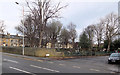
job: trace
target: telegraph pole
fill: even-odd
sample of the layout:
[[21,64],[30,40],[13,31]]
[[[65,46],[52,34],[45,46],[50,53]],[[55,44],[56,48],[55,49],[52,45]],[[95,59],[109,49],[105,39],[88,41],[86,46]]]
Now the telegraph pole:
[[[22,53],[24,56],[24,7],[22,4],[22,9],[23,7],[22,11],[23,19],[23,48]],[[14,2],[18,5],[20,4],[18,2]]]

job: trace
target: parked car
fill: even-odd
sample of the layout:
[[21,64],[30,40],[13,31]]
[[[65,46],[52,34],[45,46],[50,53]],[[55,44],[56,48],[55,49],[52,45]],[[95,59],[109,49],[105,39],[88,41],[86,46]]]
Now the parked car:
[[120,61],[120,53],[112,53],[108,59],[108,64],[113,63],[119,63]]

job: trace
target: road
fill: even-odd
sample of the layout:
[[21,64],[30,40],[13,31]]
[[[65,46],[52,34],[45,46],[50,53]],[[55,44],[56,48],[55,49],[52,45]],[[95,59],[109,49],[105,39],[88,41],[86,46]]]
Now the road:
[[118,72],[119,68],[119,65],[117,64],[107,64],[107,60],[108,56],[103,56],[91,57],[81,58],[65,60],[42,60],[46,58],[34,57],[29,57],[31,56],[24,57],[18,56],[14,54],[14,55],[3,53],[2,56],[2,72],[5,73],[22,73],[36,75],[36,73],[108,73],[113,74],[117,72]]

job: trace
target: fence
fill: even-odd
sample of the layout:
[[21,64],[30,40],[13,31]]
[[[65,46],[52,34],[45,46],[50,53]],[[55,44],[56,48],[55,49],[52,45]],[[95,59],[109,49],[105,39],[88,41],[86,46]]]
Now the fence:
[[115,51],[104,52],[106,51],[97,51],[85,50],[81,50],[67,49],[57,49],[57,51],[65,52],[64,53],[64,55],[67,56],[102,56],[109,55]]

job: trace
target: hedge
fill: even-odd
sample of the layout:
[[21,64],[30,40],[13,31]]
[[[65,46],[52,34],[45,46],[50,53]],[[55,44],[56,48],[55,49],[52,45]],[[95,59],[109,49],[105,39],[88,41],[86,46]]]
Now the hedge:
[[[64,53],[62,52],[57,52],[56,49],[52,49],[42,48],[35,48],[29,47],[25,47],[24,50],[25,51],[25,55],[30,56],[44,57],[47,55],[45,54],[50,54],[50,57],[54,57],[58,56],[59,57],[64,56]],[[22,55],[23,48],[21,47],[2,47],[2,51],[5,52],[9,53]]]

